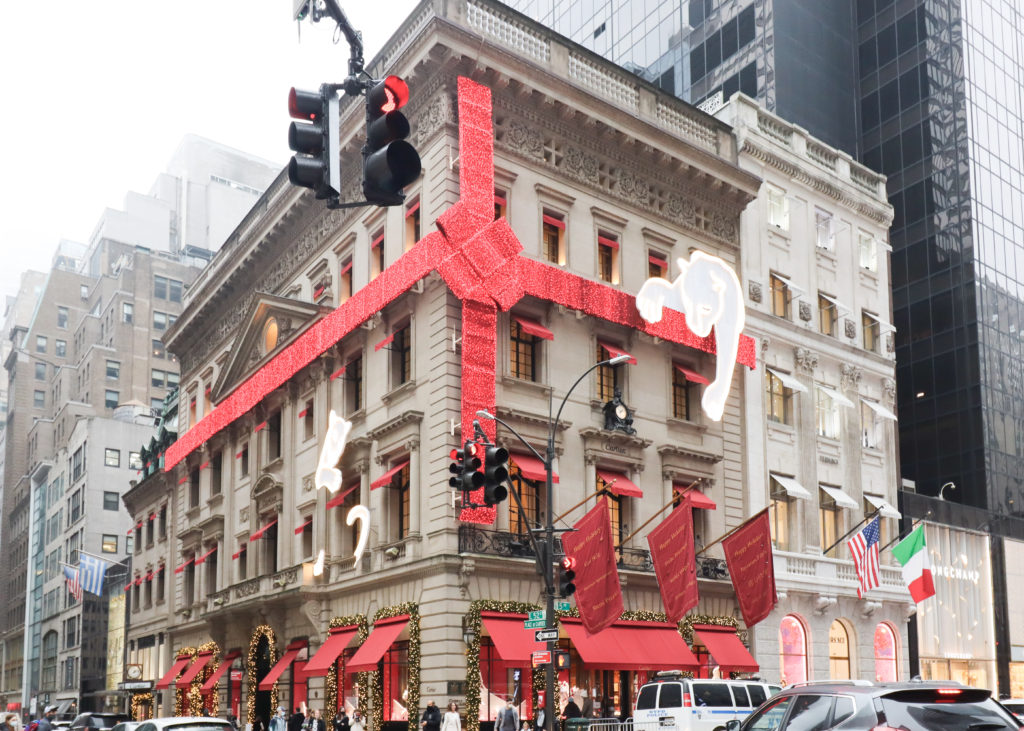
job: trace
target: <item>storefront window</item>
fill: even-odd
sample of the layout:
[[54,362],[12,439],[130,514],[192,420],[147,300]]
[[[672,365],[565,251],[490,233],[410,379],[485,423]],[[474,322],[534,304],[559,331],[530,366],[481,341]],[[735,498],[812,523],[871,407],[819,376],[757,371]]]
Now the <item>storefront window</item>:
[[344,707],[347,714],[351,716],[358,708],[358,686],[356,673],[346,673],[344,669],[351,661],[357,648],[345,648],[342,654],[336,662],[338,683],[337,698],[338,709]]
[[[647,674],[632,671],[600,670],[585,667],[581,657],[574,648],[570,648],[571,661],[567,681],[567,688],[564,684],[558,700],[560,707],[564,707],[570,694],[582,711],[586,710],[591,718],[617,718],[630,715],[636,690],[645,681]],[[645,676],[644,681],[638,681],[641,675]]]
[[481,638],[480,654],[481,690],[479,716],[480,721],[495,721],[499,710],[505,706],[507,700],[511,698],[516,706],[521,719],[532,718],[532,673],[530,667],[514,668],[502,660],[492,640],[486,636]]
[[788,615],[780,622],[780,639],[782,676],[781,681],[784,685],[807,681],[807,639],[805,627],[801,621],[794,615]]
[[896,647],[896,636],[892,628],[883,622],[876,626],[874,636],[875,676],[877,682],[896,682],[898,678]]
[[408,684],[409,680],[408,641],[396,641],[389,648],[382,658],[382,674],[383,720],[387,722],[392,721],[408,721]]
[[830,627],[829,640],[830,679],[851,679],[850,647],[849,635],[845,626],[839,620],[835,620]]

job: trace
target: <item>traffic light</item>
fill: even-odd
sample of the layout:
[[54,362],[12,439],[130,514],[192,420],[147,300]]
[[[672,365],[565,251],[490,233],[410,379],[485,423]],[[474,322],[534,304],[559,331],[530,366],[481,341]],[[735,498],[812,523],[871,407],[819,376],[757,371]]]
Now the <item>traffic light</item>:
[[570,670],[570,655],[568,651],[560,650],[554,653],[554,665],[556,671]]
[[462,450],[456,449],[452,449],[449,457],[453,460],[450,464],[449,469],[453,476],[449,480],[449,485],[454,488],[462,490],[462,477],[464,461],[464,455]]
[[508,493],[505,483],[509,476],[508,465],[509,454],[506,449],[489,444],[485,449],[484,472],[484,502],[488,505],[495,505],[507,499]]
[[363,169],[362,188],[367,201],[378,206],[400,205],[404,200],[403,188],[419,176],[421,169],[421,161],[416,149],[404,139],[409,135],[410,126],[406,117],[398,110],[409,101],[409,87],[399,76],[390,76],[366,89],[366,140],[363,149]]
[[449,481],[450,485],[461,490],[465,496],[465,502],[468,502],[468,493],[478,489],[483,486],[484,476],[479,470],[481,463],[481,459],[477,456],[479,449],[474,442],[466,441],[463,450],[452,450],[453,461],[449,469],[454,475]]
[[574,582],[575,577],[576,559],[570,556],[564,556],[559,565],[558,595],[563,598],[570,596],[575,593],[576,589]]
[[288,106],[290,116],[295,119],[289,126],[288,137],[289,148],[298,154],[294,155],[288,165],[289,180],[294,185],[314,190],[318,199],[337,197],[340,191],[340,132],[339,97],[336,91],[324,84],[319,92],[302,91],[295,88],[290,89]]

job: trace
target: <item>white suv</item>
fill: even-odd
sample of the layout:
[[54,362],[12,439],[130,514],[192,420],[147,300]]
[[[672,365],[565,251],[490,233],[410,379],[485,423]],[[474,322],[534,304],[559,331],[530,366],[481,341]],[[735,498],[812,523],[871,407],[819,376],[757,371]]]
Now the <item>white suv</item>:
[[780,691],[780,687],[753,680],[684,679],[680,674],[660,674],[657,678],[641,687],[634,710],[634,731],[724,731],[727,722],[744,718],[771,696]]

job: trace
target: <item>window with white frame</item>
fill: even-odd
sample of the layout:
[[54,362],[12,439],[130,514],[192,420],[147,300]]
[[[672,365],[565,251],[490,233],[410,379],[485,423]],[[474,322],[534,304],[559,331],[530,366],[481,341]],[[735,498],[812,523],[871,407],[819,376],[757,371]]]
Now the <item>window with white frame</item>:
[[838,333],[838,308],[834,298],[819,292],[818,297],[819,321],[819,329],[822,334],[832,337],[836,337]]
[[838,439],[840,435],[840,403],[824,388],[817,386],[816,391],[816,411],[817,435],[831,439]]
[[875,238],[872,234],[861,231],[858,236],[859,266],[863,269],[874,272],[877,272],[877,242]]
[[840,508],[835,499],[827,492],[819,488],[818,494],[819,502],[819,536],[823,553],[830,549],[825,555],[834,558],[838,557],[840,546],[836,544],[840,533]]
[[820,209],[815,209],[815,225],[816,247],[822,249],[832,251],[834,248],[834,235],[833,218],[831,214]]
[[787,319],[791,319],[791,303],[792,297],[788,279],[774,273],[770,273],[770,280],[771,304],[772,314],[775,316]]
[[766,418],[772,422],[793,425],[793,399],[794,391],[784,383],[781,375],[766,369]]
[[864,349],[873,352],[878,353],[880,337],[880,321],[876,316],[866,311],[862,311],[862,322],[863,344]]
[[862,447],[870,449],[879,449],[882,444],[882,440],[884,432],[882,420],[867,403],[862,401],[861,404],[861,417]]
[[770,481],[770,493],[769,516],[771,537],[773,545],[776,549],[784,551],[789,549],[790,539],[790,520],[795,507],[794,503],[782,485],[773,478]]
[[789,230],[789,203],[784,191],[780,188],[770,185],[766,185],[766,195],[768,207],[768,222],[777,228],[787,231]]

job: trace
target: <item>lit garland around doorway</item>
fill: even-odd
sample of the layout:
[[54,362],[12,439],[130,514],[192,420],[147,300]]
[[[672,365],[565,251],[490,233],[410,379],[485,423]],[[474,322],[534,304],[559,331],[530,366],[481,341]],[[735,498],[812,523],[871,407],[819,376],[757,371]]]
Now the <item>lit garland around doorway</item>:
[[[219,697],[217,693],[212,694],[208,714],[203,711],[204,700],[201,690],[203,684],[217,666],[217,661],[211,658],[211,662],[206,665],[201,673],[196,676],[191,683],[187,693],[189,716],[216,716],[218,711]],[[213,653],[214,657],[221,652],[216,642],[203,643],[198,649],[196,655],[207,652]]]
[[[257,695],[259,678],[257,676],[257,656],[260,639],[265,636],[268,641],[270,656],[271,668],[277,661],[276,636],[272,627],[268,625],[261,625],[253,630],[246,658],[246,675],[248,679],[248,701],[246,709],[247,723],[251,725],[255,720],[255,700]],[[270,708],[276,708],[278,704],[278,691],[276,682],[271,691],[271,699]],[[269,718],[264,720],[269,722]]]
[[[409,635],[408,647],[409,679],[407,703],[409,731],[418,731],[421,659],[420,636],[420,619],[417,602],[408,602],[379,610],[374,617],[374,621],[404,615],[409,615],[408,629]],[[370,698],[373,705],[373,722],[370,727],[376,731],[383,727],[383,688],[379,670],[366,674],[369,679],[367,684]]]
[[[179,717],[185,715],[186,699],[186,692],[177,687],[176,681],[173,683],[174,701],[174,715]],[[198,650],[194,647],[186,647],[179,650],[174,657],[190,656],[190,664],[195,660]]]
[[[132,693],[130,701],[129,712],[132,721],[145,720],[153,717],[153,710],[154,696],[152,692],[145,692],[141,693]],[[144,706],[148,706],[148,711],[144,719],[139,719],[139,709]]]
[[[340,702],[337,696],[339,683],[337,662],[335,662],[328,671],[325,681],[325,708],[332,718]],[[363,644],[369,633],[369,627],[366,615],[360,614],[343,617],[333,617],[329,623],[329,628],[352,626],[358,626],[356,638],[359,645]],[[367,718],[368,698],[368,691],[367,686],[369,673],[356,673],[358,690],[357,707],[358,711],[363,718]]]

